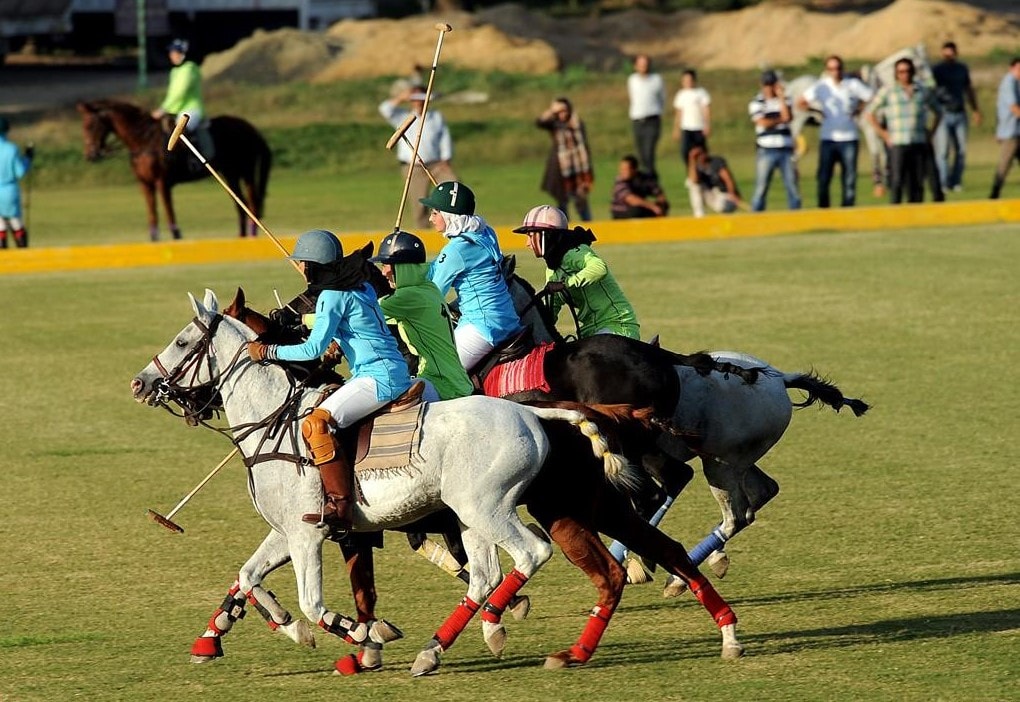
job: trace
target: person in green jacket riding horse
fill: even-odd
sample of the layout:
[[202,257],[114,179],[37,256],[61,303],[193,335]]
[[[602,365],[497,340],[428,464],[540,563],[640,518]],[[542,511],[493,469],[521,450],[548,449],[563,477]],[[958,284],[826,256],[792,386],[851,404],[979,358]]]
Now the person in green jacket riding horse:
[[383,239],[377,255],[370,260],[380,265],[382,271],[394,289],[393,293],[380,299],[380,304],[388,322],[395,322],[401,336],[413,354],[419,358],[417,379],[425,381],[427,387],[423,397],[427,401],[448,400],[472,394],[473,385],[460,361],[454,341],[451,319],[443,297],[436,285],[428,278],[429,267],[423,242],[416,235],[403,231],[395,231]]
[[640,338],[639,322],[633,308],[623,293],[605,262],[590,246],[596,239],[591,230],[582,227],[568,228],[567,217],[560,209],[545,204],[533,208],[527,213],[521,226],[512,231],[528,235],[527,247],[546,262],[546,290],[561,293],[550,298],[553,315],[557,316],[564,303],[565,294],[577,310],[580,339],[599,334],[615,334],[636,339]]

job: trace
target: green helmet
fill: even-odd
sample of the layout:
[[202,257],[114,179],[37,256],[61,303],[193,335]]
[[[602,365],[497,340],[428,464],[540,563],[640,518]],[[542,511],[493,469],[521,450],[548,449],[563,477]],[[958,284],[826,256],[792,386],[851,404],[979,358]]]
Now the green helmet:
[[339,259],[343,256],[342,244],[334,234],[326,230],[318,229],[306,232],[299,237],[292,255],[287,258],[298,261],[310,261],[322,264],[328,264]]
[[457,181],[446,181],[438,185],[428,197],[419,200],[423,205],[443,212],[461,215],[473,215],[475,211],[475,196],[469,187]]
[[380,245],[378,254],[371,258],[371,262],[387,264],[410,263],[424,263],[426,259],[425,247],[420,238],[406,231],[395,231],[386,237]]

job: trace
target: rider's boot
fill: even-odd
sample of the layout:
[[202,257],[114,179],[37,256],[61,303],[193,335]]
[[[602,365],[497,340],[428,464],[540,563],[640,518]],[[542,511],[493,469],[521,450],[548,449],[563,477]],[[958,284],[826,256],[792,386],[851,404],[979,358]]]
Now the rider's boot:
[[303,514],[303,521],[311,523],[322,522],[332,527],[345,530],[350,529],[352,522],[351,511],[353,506],[352,487],[353,478],[351,469],[344,454],[337,446],[332,433],[333,419],[328,411],[318,407],[302,422],[302,434],[311,454],[314,464],[318,467],[326,496],[326,500],[322,512]]

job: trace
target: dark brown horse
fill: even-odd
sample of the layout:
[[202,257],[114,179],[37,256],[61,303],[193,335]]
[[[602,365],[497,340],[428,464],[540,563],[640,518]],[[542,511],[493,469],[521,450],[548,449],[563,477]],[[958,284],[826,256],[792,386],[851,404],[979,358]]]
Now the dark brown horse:
[[[166,151],[168,136],[161,122],[142,109],[129,103],[111,100],[99,100],[91,102],[79,102],[76,107],[82,118],[85,158],[94,162],[109,152],[108,138],[113,133],[127,146],[133,171],[140,184],[146,201],[150,238],[155,241],[159,236],[159,230],[156,193],[161,197],[173,239],[181,238],[172,202],[172,187],[178,183],[202,179],[211,175],[189,152],[185,144],[180,143],[172,154]],[[209,130],[214,147],[209,163],[258,218],[262,217],[271,161],[270,149],[260,133],[248,121],[232,116],[221,116],[210,119]],[[239,236],[256,235],[257,227],[238,205]]]

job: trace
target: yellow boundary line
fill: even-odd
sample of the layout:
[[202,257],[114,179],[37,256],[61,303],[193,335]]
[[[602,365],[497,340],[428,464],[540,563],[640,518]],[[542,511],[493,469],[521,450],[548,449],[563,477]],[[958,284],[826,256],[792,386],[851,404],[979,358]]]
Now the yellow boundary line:
[[[688,217],[604,221],[590,223],[600,244],[622,244],[719,239],[810,232],[870,231],[893,229],[1020,222],[1020,199],[954,202],[950,203],[770,212],[707,217],[700,219]],[[92,246],[12,249],[0,252],[0,275],[42,273],[107,268],[120,268],[259,261],[280,258],[280,253],[265,236],[257,239],[205,240]],[[344,234],[345,249],[350,250],[371,240],[378,242],[387,232]],[[498,228],[501,245],[510,250],[523,248],[523,238],[508,227]],[[436,253],[444,242],[437,232],[419,232],[428,250]],[[294,237],[280,239],[289,248],[293,247]]]

